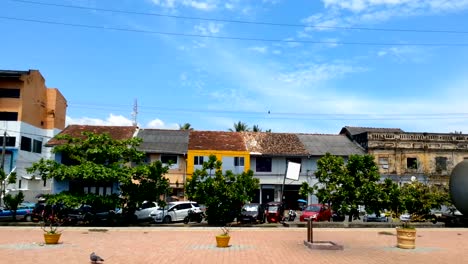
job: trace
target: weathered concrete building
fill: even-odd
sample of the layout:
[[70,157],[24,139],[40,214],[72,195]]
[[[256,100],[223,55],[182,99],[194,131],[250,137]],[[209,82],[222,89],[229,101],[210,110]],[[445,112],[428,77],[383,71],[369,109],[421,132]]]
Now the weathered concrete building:
[[49,193],[51,189],[51,181],[41,179],[27,173],[26,169],[41,158],[50,159],[52,155],[49,148],[43,148],[44,143],[53,137],[63,129],[65,125],[67,102],[65,98],[58,89],[46,87],[44,78],[38,70],[19,71],[5,70],[0,70],[0,148],[2,148],[1,165],[7,175],[14,170],[17,174],[16,184],[7,185],[7,192],[16,193],[21,190],[25,195],[25,200],[33,201],[36,195],[42,193]]
[[370,154],[375,155],[375,160],[383,177],[389,177],[398,182],[405,182],[410,180],[413,175],[420,181],[435,184],[447,184],[452,170],[458,163],[468,158],[468,134],[462,134],[406,132],[399,129],[362,128],[348,127],[344,127],[339,134],[345,134],[364,148]]

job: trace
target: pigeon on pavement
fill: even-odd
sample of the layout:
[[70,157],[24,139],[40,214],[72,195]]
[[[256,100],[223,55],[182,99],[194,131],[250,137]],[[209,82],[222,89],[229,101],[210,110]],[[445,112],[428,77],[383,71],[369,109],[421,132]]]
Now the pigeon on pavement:
[[90,255],[90,259],[92,263],[98,263],[98,261],[104,261],[104,259],[103,259],[99,256],[94,253],[96,252],[92,252]]

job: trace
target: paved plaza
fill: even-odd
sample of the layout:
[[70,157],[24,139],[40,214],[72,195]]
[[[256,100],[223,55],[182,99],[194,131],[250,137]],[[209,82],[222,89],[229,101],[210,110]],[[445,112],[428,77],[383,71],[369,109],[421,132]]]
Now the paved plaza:
[[307,236],[305,228],[247,228],[232,228],[230,248],[216,248],[214,236],[220,232],[220,228],[208,227],[156,227],[102,228],[76,227],[64,228],[60,245],[43,245],[42,230],[38,227],[0,227],[0,263],[32,263],[36,264],[69,263],[90,263],[89,254],[94,251],[105,259],[105,264],[118,263],[290,263],[362,263],[374,263],[378,264],[393,263],[431,264],[442,263],[468,263],[468,229],[418,228],[417,246],[416,250],[405,250],[396,248],[395,229],[320,228],[314,229],[314,240],[331,241],[345,246],[343,251],[321,250],[312,250],[303,245]]

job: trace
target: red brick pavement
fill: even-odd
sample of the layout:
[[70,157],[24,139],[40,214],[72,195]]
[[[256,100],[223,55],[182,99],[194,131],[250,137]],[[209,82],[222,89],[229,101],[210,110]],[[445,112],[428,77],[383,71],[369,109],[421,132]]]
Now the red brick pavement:
[[395,229],[315,229],[314,234],[315,240],[326,240],[335,242],[344,246],[344,251],[311,250],[304,246],[303,242],[306,237],[306,228],[232,228],[230,248],[216,248],[214,236],[220,232],[219,228],[169,227],[107,228],[108,232],[98,232],[83,228],[64,228],[60,244],[55,246],[42,245],[42,231],[37,227],[0,227],[0,263],[28,263],[41,264],[64,263],[90,263],[89,254],[93,251],[104,258],[106,264],[117,263],[302,263],[374,263],[378,264],[395,263],[429,264],[442,263],[468,263],[468,229],[448,229],[444,228],[418,229],[417,250],[405,250],[396,248],[396,235],[378,234],[382,231],[395,233]]

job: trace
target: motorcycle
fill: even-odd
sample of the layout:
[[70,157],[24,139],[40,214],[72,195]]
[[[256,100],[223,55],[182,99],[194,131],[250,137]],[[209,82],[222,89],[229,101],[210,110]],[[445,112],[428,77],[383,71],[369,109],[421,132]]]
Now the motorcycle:
[[196,208],[188,211],[188,215],[184,218],[183,222],[184,224],[188,224],[190,222],[194,222],[201,223],[205,217],[205,214],[198,208]]
[[294,221],[297,215],[295,211],[291,209],[290,209],[288,213],[287,220],[288,221]]

